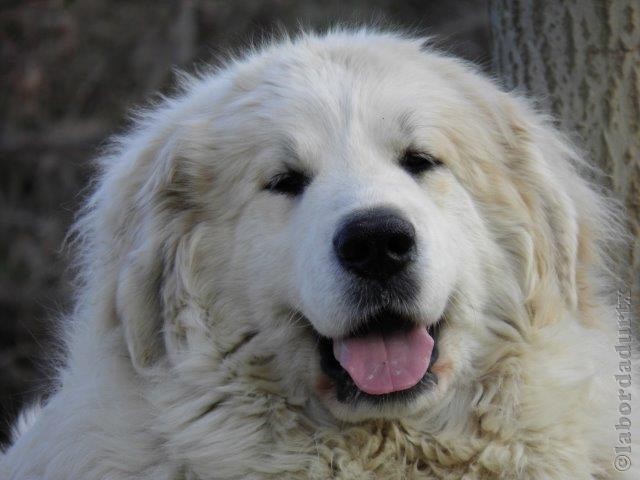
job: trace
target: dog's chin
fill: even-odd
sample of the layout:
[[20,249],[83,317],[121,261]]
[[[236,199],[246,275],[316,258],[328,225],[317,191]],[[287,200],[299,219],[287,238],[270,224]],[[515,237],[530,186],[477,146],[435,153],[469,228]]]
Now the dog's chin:
[[333,415],[340,420],[351,422],[374,418],[404,418],[418,413],[432,405],[440,395],[442,389],[437,387],[440,380],[436,364],[439,356],[438,343],[442,322],[437,322],[425,327],[414,317],[394,312],[383,311],[375,316],[357,322],[360,326],[357,330],[349,333],[344,337],[357,340],[369,336],[380,336],[409,335],[410,331],[422,330],[425,337],[434,342],[428,360],[428,366],[424,374],[400,388],[392,388],[382,391],[375,391],[358,384],[336,356],[334,343],[342,340],[324,337],[314,330],[316,339],[320,366],[320,373],[314,384],[315,393]]

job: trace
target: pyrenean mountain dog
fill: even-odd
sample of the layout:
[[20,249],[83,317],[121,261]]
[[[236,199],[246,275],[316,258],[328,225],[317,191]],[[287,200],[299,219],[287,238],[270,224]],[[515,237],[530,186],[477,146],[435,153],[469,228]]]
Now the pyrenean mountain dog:
[[470,65],[433,50],[422,41],[395,34],[338,30],[279,41],[212,72],[184,80],[182,93],[147,111],[101,160],[98,184],[76,227],[80,277],[77,305],[65,329],[68,358],[55,393],[33,420],[16,429],[15,441],[2,458],[3,479],[406,479],[622,479],[618,447],[628,447],[619,409],[621,361],[615,349],[619,328],[604,249],[619,232],[606,199],[579,175],[585,166],[574,149],[522,99],[501,90]]

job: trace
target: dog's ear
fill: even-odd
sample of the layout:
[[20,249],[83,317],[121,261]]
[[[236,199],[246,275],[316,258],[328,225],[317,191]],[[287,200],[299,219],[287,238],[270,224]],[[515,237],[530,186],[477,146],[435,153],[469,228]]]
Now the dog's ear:
[[524,189],[531,197],[527,199],[536,241],[534,247],[540,280],[544,286],[545,275],[551,275],[557,283],[561,295],[569,308],[575,308],[577,304],[577,294],[576,270],[578,259],[578,241],[580,234],[581,214],[569,190],[581,188],[580,180],[569,161],[570,149],[546,127],[528,137],[523,135],[521,146],[526,161],[516,165],[516,171],[519,176],[518,180],[528,188]]
[[[566,307],[570,309],[580,308],[590,294],[587,278],[594,267],[602,266],[603,260],[599,245],[607,224],[607,202],[589,183],[583,176],[590,168],[573,145],[557,131],[550,120],[533,111],[526,103],[505,94],[501,112],[507,121],[508,170],[529,216],[526,223],[531,237],[534,268],[530,268],[527,295],[536,310],[541,312],[554,308],[542,304],[552,298],[550,289],[556,290]],[[545,322],[543,313],[539,317]]]
[[125,145],[123,149],[128,157],[119,159],[119,165],[110,172],[111,196],[107,199],[113,219],[110,235],[117,245],[119,269],[117,275],[116,298],[116,311],[125,335],[127,347],[134,367],[141,373],[151,373],[180,349],[189,331],[192,338],[201,334],[201,330],[193,335],[194,328],[183,325],[175,312],[188,306],[198,310],[194,282],[191,274],[196,268],[185,263],[191,262],[194,247],[202,238],[193,232],[202,227],[201,215],[206,215],[211,199],[209,195],[214,176],[211,164],[210,149],[196,147],[210,141],[203,131],[208,131],[207,121],[198,119],[172,126],[169,132],[140,132],[140,138],[131,137],[132,145]]
[[154,366],[164,353],[162,310],[160,293],[163,271],[163,265],[160,255],[161,247],[154,238],[154,232],[145,232],[148,238],[127,254],[118,276],[116,299],[118,317],[123,327],[128,350],[133,364],[137,371],[142,373],[147,371]]
[[112,213],[119,219],[117,230],[113,235],[119,235],[119,267],[116,290],[116,312],[123,329],[128,351],[135,369],[140,373],[149,373],[165,355],[163,308],[163,287],[167,270],[171,266],[164,260],[171,243],[170,233],[171,229],[162,206],[162,194],[172,180],[175,164],[175,141],[170,140],[153,142],[148,146],[132,153],[130,158],[125,158],[112,174],[111,182],[116,182],[120,185],[115,190],[122,196],[112,200],[118,210]]

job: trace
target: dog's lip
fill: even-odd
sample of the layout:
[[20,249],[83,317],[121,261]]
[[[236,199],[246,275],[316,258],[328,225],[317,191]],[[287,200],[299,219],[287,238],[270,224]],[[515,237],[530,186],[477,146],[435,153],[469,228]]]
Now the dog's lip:
[[339,340],[349,338],[364,336],[373,331],[379,331],[383,332],[387,331],[408,330],[417,327],[426,327],[428,332],[431,333],[438,322],[428,324],[420,319],[419,315],[409,315],[387,310],[382,311],[356,323],[359,325],[344,335],[333,337],[328,337],[332,340]]
[[314,328],[312,323],[302,312],[297,312],[298,316],[306,320],[317,337],[334,341],[363,336],[373,331],[386,331],[409,330],[416,327],[425,327],[431,337],[436,332],[441,322],[441,317],[434,321],[426,321],[422,315],[404,313],[391,310],[383,309],[374,314],[352,321],[357,326],[341,334],[330,336],[323,335]]

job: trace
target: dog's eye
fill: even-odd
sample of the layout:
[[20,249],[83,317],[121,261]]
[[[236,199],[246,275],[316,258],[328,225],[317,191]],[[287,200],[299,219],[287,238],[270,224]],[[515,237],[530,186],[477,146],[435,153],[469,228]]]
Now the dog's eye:
[[310,182],[310,179],[305,175],[300,172],[293,170],[288,170],[288,171],[274,175],[267,183],[264,188],[269,191],[276,193],[292,196],[299,196]]
[[435,157],[429,154],[406,151],[400,161],[400,165],[410,174],[414,176],[419,175],[443,164],[442,162]]

